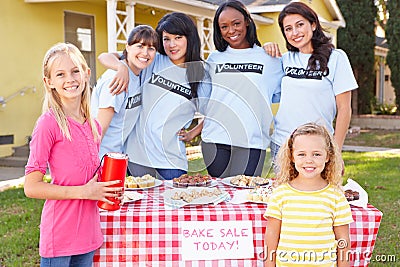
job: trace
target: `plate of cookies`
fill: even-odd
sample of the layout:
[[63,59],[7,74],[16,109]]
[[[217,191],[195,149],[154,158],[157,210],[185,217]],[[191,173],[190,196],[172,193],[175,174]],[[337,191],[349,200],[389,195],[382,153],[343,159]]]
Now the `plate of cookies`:
[[160,180],[148,174],[145,175],[140,177],[128,176],[125,179],[125,190],[129,191],[132,190],[140,190],[152,188],[159,186],[163,184],[163,181]]
[[123,197],[124,195],[123,202],[124,203],[129,203],[134,202],[140,200],[144,198],[144,195],[139,193],[135,191],[125,191]]
[[270,183],[270,179],[257,176],[238,175],[236,176],[224,178],[221,181],[222,183],[231,186],[241,188],[245,188],[249,189],[259,187],[266,186]]
[[176,207],[180,207],[188,205],[203,205],[211,203],[216,203],[221,201],[219,200],[225,200],[230,195],[227,192],[217,188],[206,188],[190,187],[185,189],[181,188],[176,188],[168,190],[163,193],[164,203],[170,206]]

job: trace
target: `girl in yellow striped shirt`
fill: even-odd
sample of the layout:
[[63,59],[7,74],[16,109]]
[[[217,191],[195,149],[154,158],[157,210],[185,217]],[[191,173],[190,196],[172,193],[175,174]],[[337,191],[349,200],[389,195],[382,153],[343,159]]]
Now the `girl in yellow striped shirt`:
[[341,189],[342,179],[341,172],[342,166],[340,153],[332,136],[324,127],[311,122],[296,129],[279,151],[277,161],[279,169],[276,182],[277,186],[270,199],[264,217],[268,219],[265,237],[265,266],[317,266],[321,267],[344,266],[349,266],[348,253],[350,244],[349,239],[349,224],[353,221],[350,207]]

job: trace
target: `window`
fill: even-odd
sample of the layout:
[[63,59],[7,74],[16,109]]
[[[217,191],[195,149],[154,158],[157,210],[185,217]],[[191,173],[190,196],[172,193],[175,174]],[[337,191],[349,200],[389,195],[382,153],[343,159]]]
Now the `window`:
[[91,78],[90,83],[92,87],[95,85],[96,79],[96,67],[95,44],[95,37],[94,20],[94,16],[86,15],[70,12],[64,11],[65,42],[71,43],[75,45],[79,48],[86,60],[91,70]]

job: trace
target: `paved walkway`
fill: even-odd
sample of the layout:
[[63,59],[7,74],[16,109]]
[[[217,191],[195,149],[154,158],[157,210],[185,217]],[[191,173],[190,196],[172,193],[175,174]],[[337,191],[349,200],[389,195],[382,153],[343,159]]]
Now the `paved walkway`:
[[8,188],[22,185],[24,182],[24,168],[22,167],[0,167],[0,192],[1,192]]
[[[24,181],[24,168],[20,167],[21,168],[15,167],[0,167],[0,192],[8,188],[22,185]],[[379,147],[370,147],[348,146],[345,145],[343,148],[343,151],[367,152],[378,152],[393,153],[400,154],[400,149],[396,149]],[[188,156],[197,157],[199,151],[195,151],[198,149],[192,148]]]

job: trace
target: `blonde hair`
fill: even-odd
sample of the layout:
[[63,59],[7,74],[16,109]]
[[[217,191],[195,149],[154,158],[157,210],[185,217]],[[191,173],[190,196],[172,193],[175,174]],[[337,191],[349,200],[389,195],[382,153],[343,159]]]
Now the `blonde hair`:
[[[86,75],[89,70],[87,63],[79,49],[71,43],[57,43],[46,52],[43,62],[43,78],[51,79],[50,75],[55,59],[59,58],[61,55],[65,55],[69,56],[74,64],[79,68],[81,76],[81,83],[80,85],[83,89],[81,100],[81,109],[83,114],[90,126],[95,140],[99,140],[100,136],[95,123],[90,113],[90,105],[91,91],[89,81],[89,75]],[[69,140],[71,140],[71,135],[67,118],[63,110],[60,97],[56,90],[50,88],[44,79],[45,96],[42,109],[42,113],[50,111],[54,114],[56,121],[65,137]]]
[[277,163],[279,170],[277,177],[276,186],[294,180],[299,174],[295,167],[293,160],[293,144],[297,136],[310,135],[321,136],[325,140],[327,155],[329,159],[325,166],[325,167],[321,174],[322,178],[331,184],[338,187],[342,184],[342,163],[339,149],[332,136],[325,127],[314,123],[307,123],[297,128],[290,136],[285,143],[280,149],[277,156]]

